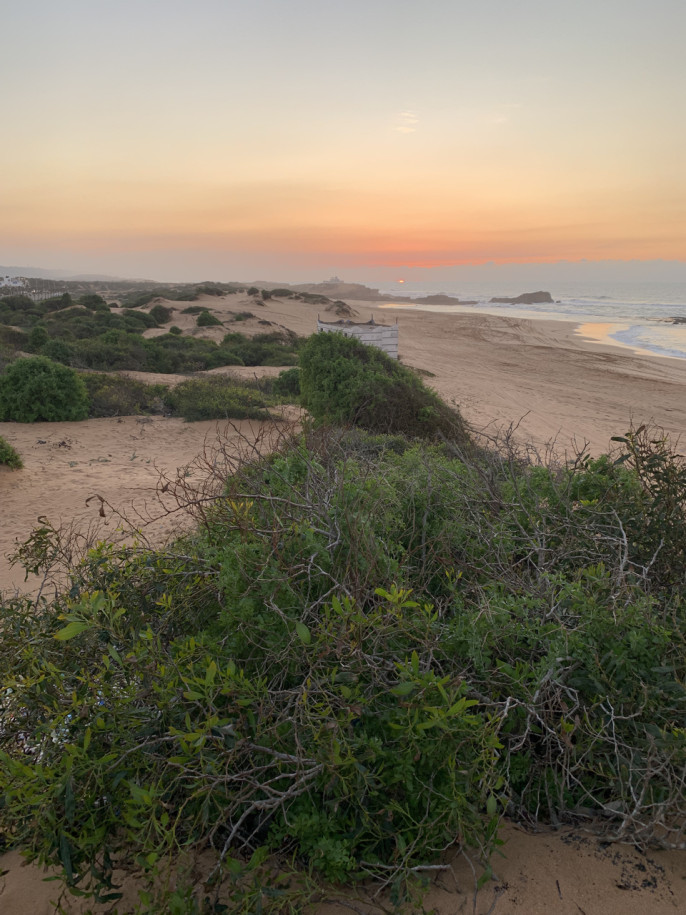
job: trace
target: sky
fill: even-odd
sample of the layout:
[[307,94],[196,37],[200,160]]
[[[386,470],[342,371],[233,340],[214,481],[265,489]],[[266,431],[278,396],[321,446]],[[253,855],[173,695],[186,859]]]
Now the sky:
[[0,263],[176,281],[255,279],[312,282],[336,274],[350,280],[436,279],[462,266],[590,262],[686,262],[686,68],[683,63],[686,5],[682,0],[238,0],[25,0],[4,6],[0,74],[3,125],[0,131]]

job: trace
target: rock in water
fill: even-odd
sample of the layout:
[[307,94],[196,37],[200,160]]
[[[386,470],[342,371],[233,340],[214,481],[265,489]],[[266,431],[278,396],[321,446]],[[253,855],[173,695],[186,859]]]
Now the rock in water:
[[516,297],[509,297],[491,298],[490,303],[521,304],[555,303],[550,293],[546,291],[536,291],[538,292],[525,293]]

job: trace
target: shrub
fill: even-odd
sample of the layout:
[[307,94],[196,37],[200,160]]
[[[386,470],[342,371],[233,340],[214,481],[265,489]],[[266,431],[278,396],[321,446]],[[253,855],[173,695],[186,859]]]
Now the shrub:
[[43,357],[19,359],[7,367],[0,379],[0,420],[20,422],[49,421],[73,421],[85,419],[88,415],[88,395],[84,384],[75,371]]
[[83,373],[81,377],[87,389],[90,402],[89,415],[93,417],[104,417],[156,413],[162,413],[164,409],[164,398],[168,390],[167,386],[158,384],[152,385],[123,376],[97,373]]
[[15,327],[3,325],[0,325],[0,344],[6,344],[21,348],[25,348],[28,347],[28,335],[21,330]]
[[302,402],[317,423],[356,425],[373,432],[398,433],[420,437],[442,436],[465,443],[468,437],[464,422],[458,411],[448,407],[412,371],[391,359],[378,348],[362,344],[357,340],[339,333],[319,333],[309,337],[300,355]]
[[103,297],[95,293],[88,293],[81,296],[78,300],[78,304],[79,304],[93,311],[99,311],[110,310],[106,302]]
[[[259,861],[272,849],[333,880],[377,879],[401,904],[405,886],[455,841],[488,855],[504,808],[529,823],[546,818],[569,823],[594,812],[609,838],[682,847],[684,839],[686,628],[683,595],[655,564],[647,567],[640,557],[661,518],[670,526],[686,500],[680,483],[669,506],[673,467],[684,467],[664,442],[621,443],[644,463],[643,474],[607,459],[566,466],[529,466],[511,449],[489,454],[467,448],[461,460],[446,446],[351,430],[317,429],[207,486],[205,499],[176,480],[176,496],[186,496],[202,525],[173,549],[158,551],[99,546],[76,568],[56,602],[17,600],[2,607],[0,651],[0,829],[29,854],[58,867],[79,893],[89,874],[109,894],[114,867],[139,867],[150,894],[181,851],[216,849],[217,875],[246,876],[242,852]],[[44,525],[20,551],[25,567],[47,573],[53,556],[67,555],[54,531]],[[256,902],[230,911],[257,911],[274,884],[255,880]],[[227,466],[222,450],[206,456],[211,467]],[[681,547],[670,534],[663,563]]]
[[237,384],[232,380],[224,376],[214,376],[201,379],[190,379],[181,383],[167,393],[164,401],[172,413],[182,416],[188,421],[196,421],[210,419],[257,419],[264,420],[269,418],[268,408],[273,401],[253,387],[243,384]]
[[158,324],[165,324],[171,319],[172,313],[172,309],[158,303],[150,309],[149,314]]
[[42,351],[42,349],[49,340],[49,336],[45,326],[39,324],[33,327],[29,334],[28,341],[28,347],[30,351],[36,353]]
[[168,333],[175,336],[179,336],[183,333],[181,328],[175,325],[173,325],[169,328]]
[[74,354],[74,347],[62,340],[58,339],[51,339],[42,346],[39,354],[55,362],[61,363],[65,365],[71,365]]
[[290,398],[295,402],[299,401],[300,393],[300,370],[297,366],[281,372],[271,383],[272,392],[277,396],[285,398]]
[[196,322],[198,327],[207,326],[219,326],[223,323],[219,319],[208,311],[202,311],[198,316]]
[[12,469],[20,469],[23,467],[23,463],[19,455],[13,447],[0,435],[0,465],[4,465],[9,467]]
[[258,334],[250,338],[234,332],[225,335],[222,342],[222,348],[231,352],[245,365],[270,365],[275,366],[292,365],[298,362],[297,352],[301,341],[293,335],[285,334],[281,332]]

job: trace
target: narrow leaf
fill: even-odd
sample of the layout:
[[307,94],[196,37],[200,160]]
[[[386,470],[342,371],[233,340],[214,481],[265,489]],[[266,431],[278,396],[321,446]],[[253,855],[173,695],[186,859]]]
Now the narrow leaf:
[[88,628],[90,624],[88,622],[80,621],[72,621],[65,627],[53,635],[55,639],[63,641],[70,640]]

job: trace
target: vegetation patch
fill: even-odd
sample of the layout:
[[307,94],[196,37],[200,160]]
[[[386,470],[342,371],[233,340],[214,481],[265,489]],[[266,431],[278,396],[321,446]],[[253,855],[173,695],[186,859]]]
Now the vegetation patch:
[[146,414],[157,414],[165,412],[165,396],[168,391],[168,386],[160,384],[148,384],[121,375],[98,373],[81,373],[80,376],[84,383],[89,396],[89,416],[94,418]]
[[84,383],[75,371],[43,357],[17,359],[8,366],[0,377],[0,420],[19,422],[51,421],[58,422],[82,420],[88,416],[88,395]]
[[[496,844],[501,813],[531,821],[574,822],[597,814],[607,837],[677,848],[684,840],[683,796],[686,639],[683,542],[686,538],[686,467],[664,439],[641,429],[620,438],[618,455],[557,466],[530,465],[506,444],[491,452],[359,431],[319,428],[194,495],[181,478],[168,484],[199,521],[195,533],[169,549],[135,551],[101,545],[71,569],[70,584],[51,602],[16,599],[2,605],[0,773],[0,829],[6,841],[59,868],[72,888],[115,902],[114,867],[143,869],[148,911],[185,911],[178,893],[190,898],[190,883],[165,890],[163,876],[182,851],[213,849],[216,871],[205,889],[207,910],[250,911],[259,902],[264,911],[279,912],[272,874],[260,875],[260,862],[277,850],[329,881],[376,880],[399,905],[420,887],[425,868],[440,867],[441,851],[457,841],[485,861]],[[43,526],[18,552],[26,567],[47,573],[63,550],[58,532]],[[223,467],[220,453],[207,464]]]
[[21,458],[15,449],[0,435],[0,464],[8,467],[12,469],[20,469],[24,466]]
[[434,392],[427,388],[416,374],[375,347],[364,345],[354,338],[338,333],[320,333],[309,337],[300,354],[300,385],[303,404],[318,424],[355,425],[373,432],[397,433],[426,438],[441,436],[464,443],[468,438],[466,427],[458,411],[447,406]]
[[207,310],[203,310],[198,315],[196,321],[197,326],[201,327],[208,326],[221,326],[222,322],[217,317]]
[[164,400],[166,405],[172,414],[181,416],[188,421],[194,421],[210,419],[250,419],[265,420],[270,418],[269,407],[275,405],[275,400],[260,392],[257,387],[238,383],[224,376],[213,376],[209,377],[190,379],[167,391]]

